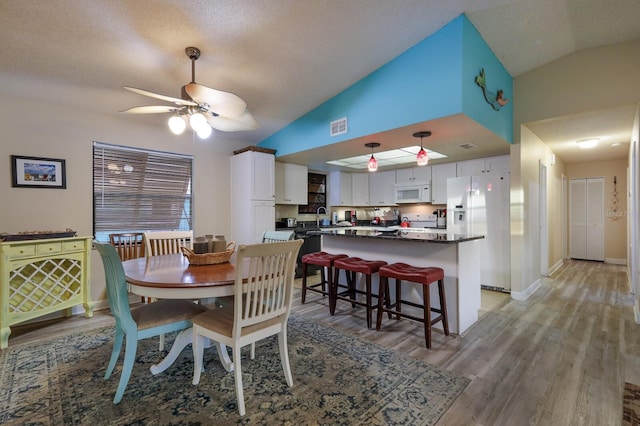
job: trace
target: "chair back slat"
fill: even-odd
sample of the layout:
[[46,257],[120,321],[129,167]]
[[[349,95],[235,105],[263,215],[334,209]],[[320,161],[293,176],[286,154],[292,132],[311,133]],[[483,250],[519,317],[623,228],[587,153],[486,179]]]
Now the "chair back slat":
[[145,254],[147,257],[151,256],[181,253],[180,247],[184,246],[192,250],[193,236],[193,231],[158,231],[154,232],[144,232],[145,247]]
[[293,240],[295,235],[294,231],[265,231],[262,239],[262,243],[266,243]]
[[141,233],[113,233],[109,235],[111,245],[115,248],[122,261],[143,257],[145,256],[145,250],[144,233],[140,232]]
[[239,245],[237,256],[236,267],[234,333],[240,333],[242,328],[280,317],[285,321],[289,314],[291,304],[297,255],[302,244],[302,240],[246,245]]

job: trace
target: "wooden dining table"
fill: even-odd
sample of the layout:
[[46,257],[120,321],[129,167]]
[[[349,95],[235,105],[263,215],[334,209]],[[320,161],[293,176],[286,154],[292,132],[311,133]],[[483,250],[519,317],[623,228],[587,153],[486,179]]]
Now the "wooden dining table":
[[[162,299],[186,299],[195,301],[204,299],[234,296],[234,286],[236,275],[236,269],[233,255],[230,262],[211,265],[191,265],[187,259],[181,254],[171,254],[128,260],[122,263],[130,292],[141,296]],[[153,365],[150,369],[152,374],[157,374],[165,370],[173,363],[184,348],[192,342],[192,328],[187,328],[178,334],[168,354],[160,363]],[[233,371],[233,364],[229,356],[225,345],[215,342],[221,363],[227,371]]]

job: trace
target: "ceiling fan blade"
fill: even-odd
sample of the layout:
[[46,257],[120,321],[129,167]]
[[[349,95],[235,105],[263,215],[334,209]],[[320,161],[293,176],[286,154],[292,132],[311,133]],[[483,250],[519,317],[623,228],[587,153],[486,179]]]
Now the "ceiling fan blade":
[[141,89],[130,87],[125,86],[124,88],[129,91],[142,95],[174,103],[175,104],[185,106],[197,106],[197,104],[191,101],[158,94],[148,91]]
[[255,130],[259,127],[259,123],[247,109],[240,118],[234,118],[219,116],[214,116],[210,114],[207,116],[207,120],[211,127],[217,130],[228,132]]
[[208,104],[209,110],[221,116],[233,118],[242,118],[246,108],[246,103],[239,97],[232,93],[209,88],[205,86],[195,83],[190,83],[184,86],[184,90],[193,100],[199,104]]
[[123,113],[144,114],[163,113],[175,112],[181,109],[180,107],[170,106],[140,106],[138,107],[133,107],[126,110],[120,111]]

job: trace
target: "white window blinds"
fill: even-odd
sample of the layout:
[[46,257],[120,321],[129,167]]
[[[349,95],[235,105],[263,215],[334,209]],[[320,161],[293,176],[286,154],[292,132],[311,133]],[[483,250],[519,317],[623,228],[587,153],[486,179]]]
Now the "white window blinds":
[[193,156],[118,146],[94,142],[93,153],[93,180],[94,236],[100,241],[108,241],[108,233],[161,230],[192,230],[192,196],[191,191]]

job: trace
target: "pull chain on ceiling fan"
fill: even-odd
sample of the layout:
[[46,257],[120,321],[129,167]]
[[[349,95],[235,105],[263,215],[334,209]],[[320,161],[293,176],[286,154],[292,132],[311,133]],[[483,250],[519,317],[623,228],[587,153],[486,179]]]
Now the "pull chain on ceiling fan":
[[228,132],[255,130],[259,124],[248,110],[244,101],[235,94],[206,87],[195,82],[195,62],[200,56],[200,50],[195,47],[188,47],[184,50],[192,63],[192,69],[191,82],[183,86],[181,90],[181,99],[159,94],[141,89],[126,86],[125,89],[138,94],[173,103],[173,105],[134,107],[121,112],[138,114],[161,113],[174,113],[168,123],[172,132],[179,135],[185,130],[187,121],[200,138],[205,139],[211,134],[212,129]]

